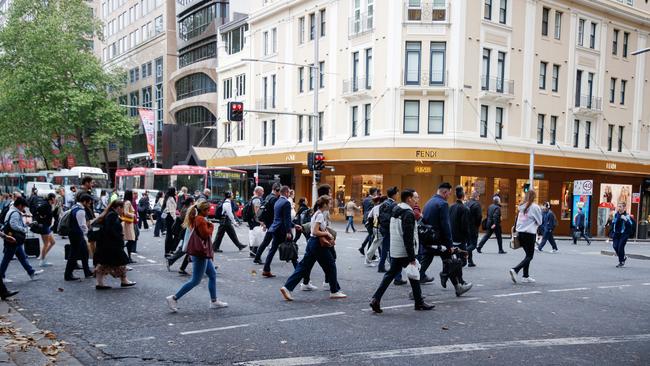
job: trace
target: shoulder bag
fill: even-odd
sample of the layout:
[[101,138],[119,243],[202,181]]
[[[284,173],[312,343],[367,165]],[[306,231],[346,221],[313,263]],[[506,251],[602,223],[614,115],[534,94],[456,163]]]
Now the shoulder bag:
[[510,247],[515,250],[521,248],[521,245],[520,240],[518,236],[518,232],[516,231],[516,227],[519,213],[518,211],[516,218],[515,217],[515,222],[512,228],[511,229],[511,234]]
[[212,258],[212,250],[210,240],[201,238],[196,231],[197,230],[192,230],[188,241],[187,248],[187,254],[197,257],[204,258]]

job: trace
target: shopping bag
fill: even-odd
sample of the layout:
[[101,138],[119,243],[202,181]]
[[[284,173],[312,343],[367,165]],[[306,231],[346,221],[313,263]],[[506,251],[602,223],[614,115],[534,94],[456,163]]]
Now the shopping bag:
[[418,280],[420,280],[420,265],[418,261],[416,259],[416,263],[415,265],[411,264],[408,265],[405,270],[406,274],[409,279]]
[[249,241],[250,247],[259,247],[259,246],[263,241],[265,236],[265,232],[263,230],[261,226],[256,226],[256,227],[249,231]]

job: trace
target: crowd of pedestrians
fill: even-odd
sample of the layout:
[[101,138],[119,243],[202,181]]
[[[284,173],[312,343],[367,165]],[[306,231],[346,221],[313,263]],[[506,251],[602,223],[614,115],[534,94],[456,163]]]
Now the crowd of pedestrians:
[[[179,273],[191,277],[176,293],[165,298],[171,311],[177,311],[179,300],[202,281],[203,275],[207,275],[211,309],[229,306],[217,297],[215,253],[222,253],[221,246],[226,235],[239,251],[249,249],[253,263],[263,266],[261,276],[270,279],[277,277],[270,269],[277,252],[281,260],[293,263],[294,271],[279,289],[285,301],[294,301],[294,290],[312,291],[318,289],[309,278],[316,262],[324,273],[323,290],[329,289],[331,299],[347,299],[338,280],[336,241],[337,233],[332,226],[330,214],[341,200],[333,197],[330,185],[320,185],[317,200],[311,208],[305,197],[297,199],[290,187],[275,183],[266,197],[263,187],[255,187],[252,197],[241,210],[241,221],[236,214],[241,207],[234,202],[232,192],[225,192],[214,209],[210,190],[189,195],[185,186],[177,193],[173,187],[151,199],[147,191],[140,196],[127,189],[120,198],[116,191],[95,196],[92,178],[84,178],[79,187],[74,186],[41,198],[35,190],[27,200],[19,193],[4,195],[0,201],[0,236],[4,241],[4,252],[0,267],[0,298],[5,299],[18,293],[5,288],[5,272],[14,255],[32,280],[44,270],[34,269],[27,260],[26,245],[27,235],[31,232],[40,234],[43,246],[38,255],[39,268],[53,265],[45,259],[55,244],[54,232],[67,239],[64,277],[65,281],[81,281],[74,272],[82,269],[84,278],[95,278],[95,290],[108,290],[107,276],[119,279],[121,287],[128,288],[137,285],[126,277],[134,260],[140,230],[148,230],[151,217],[154,237],[164,236],[164,253],[167,270],[183,257]],[[444,289],[450,282],[457,297],[471,291],[473,284],[464,280],[463,268],[477,266],[473,252],[481,253],[487,241],[495,235],[499,253],[504,255],[501,198],[495,194],[484,218],[479,193],[475,190],[467,197],[464,187],[443,182],[421,208],[419,192],[408,188],[389,187],[384,195],[379,188],[371,188],[359,207],[354,199],[350,199],[342,211],[346,218],[346,232],[355,232],[354,219],[360,211],[366,232],[358,250],[363,257],[363,264],[382,274],[369,305],[373,312],[382,313],[381,300],[390,285],[401,286],[409,282],[415,310],[432,310],[434,306],[425,302],[421,286],[431,284],[438,276]],[[546,243],[550,243],[553,253],[559,252],[553,233],[558,223],[548,202],[539,207],[535,190],[529,190],[518,207],[511,246],[523,249],[524,259],[508,271],[512,282],[534,282],[530,269],[535,251],[543,252]],[[635,224],[624,203],[619,205],[611,221],[610,234],[620,267],[626,265],[625,246]],[[584,213],[580,209],[572,222],[575,227],[574,244],[581,237],[591,244],[586,232]],[[243,222],[248,228],[248,245],[241,243],[236,230]],[[428,273],[436,257],[440,258],[441,270],[436,276]],[[298,241],[304,236],[306,244],[302,259],[298,253]],[[214,217],[218,223],[217,231],[208,216]],[[479,234],[481,227],[485,232],[479,242]]]

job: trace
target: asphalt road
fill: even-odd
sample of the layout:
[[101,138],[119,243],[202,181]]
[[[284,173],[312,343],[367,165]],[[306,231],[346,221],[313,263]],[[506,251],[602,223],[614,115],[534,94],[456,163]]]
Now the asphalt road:
[[[368,300],[382,279],[375,269],[365,267],[357,249],[365,233],[341,234],[337,243],[339,282],[349,299],[329,300],[327,291],[322,291],[323,271],[316,265],[311,276],[320,290],[311,292],[294,291],[295,302],[284,302],[278,290],[292,271],[292,264],[274,261],[272,268],[277,279],[261,278],[261,266],[254,265],[246,252],[238,252],[227,238],[222,247],[226,252],[218,255],[218,297],[231,305],[226,309],[208,309],[207,279],[179,302],[179,313],[170,313],[164,298],[177,290],[187,279],[176,272],[180,263],[168,273],[162,258],[163,239],[152,238],[152,230],[141,232],[137,262],[128,276],[139,284],[134,288],[96,292],[93,281],[69,283],[63,281],[63,241],[60,237],[50,259],[54,264],[36,281],[31,282],[16,260],[11,263],[7,276],[14,281],[9,287],[21,290],[12,305],[41,329],[49,329],[71,344],[71,353],[86,365],[148,365],[159,364],[230,365],[424,365],[435,364],[500,365],[526,362],[530,365],[650,365],[650,261],[630,260],[624,269],[616,269],[616,258],[602,255],[599,251],[610,248],[603,242],[576,246],[560,241],[560,254],[536,253],[530,271],[538,283],[513,285],[506,271],[524,258],[522,249],[498,256],[494,241],[488,242],[483,252],[475,256],[478,267],[465,269],[465,279],[474,283],[476,287],[458,299],[451,289],[442,289],[438,277],[434,283],[423,287],[423,292],[437,308],[429,312],[415,312],[407,296],[410,286],[390,286],[382,302],[384,314],[376,315],[369,311]],[[437,275],[441,268],[437,258],[428,273]],[[246,231],[242,228],[238,230],[242,242],[246,240]],[[117,280],[109,279],[108,284],[117,285]]]

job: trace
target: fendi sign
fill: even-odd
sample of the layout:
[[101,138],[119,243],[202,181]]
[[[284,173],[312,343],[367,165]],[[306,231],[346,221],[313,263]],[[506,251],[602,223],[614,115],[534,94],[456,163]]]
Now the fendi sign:
[[438,151],[436,150],[416,150],[415,153],[415,158],[418,159],[434,159],[438,158]]

